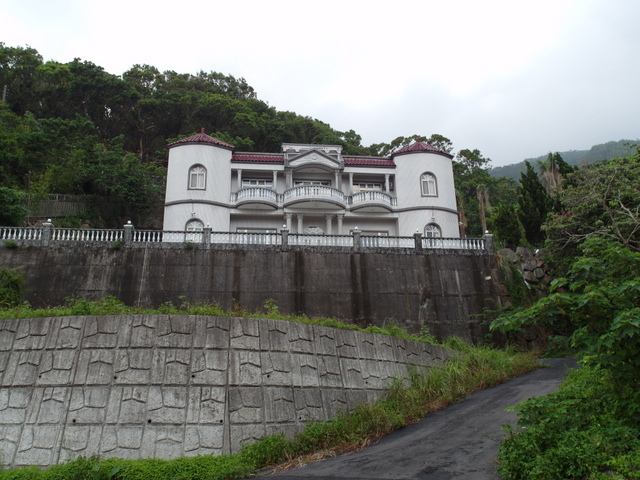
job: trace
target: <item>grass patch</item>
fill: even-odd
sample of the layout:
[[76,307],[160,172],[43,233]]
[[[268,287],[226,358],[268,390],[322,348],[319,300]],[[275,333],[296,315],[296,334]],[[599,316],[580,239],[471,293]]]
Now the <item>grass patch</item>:
[[[185,457],[173,460],[146,459],[138,460],[83,458],[43,470],[32,468],[4,471],[0,472],[0,480],[41,480],[110,478],[118,480],[217,480],[247,477],[270,465],[270,469],[279,469],[355,449],[359,449],[395,430],[423,418],[426,414],[439,409],[477,390],[496,385],[512,377],[520,375],[538,367],[536,359],[530,355],[481,347],[472,347],[457,339],[452,339],[448,345],[459,348],[462,353],[444,365],[430,370],[428,377],[412,371],[408,383],[398,380],[392,384],[386,397],[372,405],[361,405],[348,412],[342,412],[330,421],[310,422],[304,430],[291,439],[287,439],[281,434],[266,437],[243,448],[237,455]],[[107,476],[118,467],[112,477]]]
[[299,314],[281,314],[273,298],[265,302],[264,310],[258,311],[250,311],[236,304],[229,309],[223,309],[218,303],[194,304],[182,296],[178,305],[168,301],[156,308],[143,308],[126,305],[114,297],[110,296],[96,301],[90,301],[85,299],[72,297],[66,299],[63,305],[39,308],[34,308],[28,303],[17,305],[19,301],[12,304],[11,308],[0,308],[0,319],[12,319],[91,315],[163,314],[212,316],[274,319],[319,325],[335,328],[375,333],[411,340],[435,344],[435,339],[426,330],[418,334],[410,334],[392,320],[386,321],[383,326],[368,326],[364,327],[335,318],[317,317],[310,317]]

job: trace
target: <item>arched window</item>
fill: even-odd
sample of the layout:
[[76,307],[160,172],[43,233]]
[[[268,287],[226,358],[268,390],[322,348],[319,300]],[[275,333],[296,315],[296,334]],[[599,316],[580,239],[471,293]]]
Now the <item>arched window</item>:
[[421,190],[423,196],[437,196],[437,183],[435,175],[428,172],[421,175]]
[[192,219],[187,222],[185,228],[185,242],[200,243],[202,242],[202,238],[204,227],[203,222],[197,219]]
[[426,226],[424,230],[424,236],[427,238],[440,238],[441,236],[441,230],[440,228],[437,224],[431,223],[427,225]]
[[188,187],[190,189],[206,189],[206,169],[201,165],[195,165],[190,168],[189,172]]

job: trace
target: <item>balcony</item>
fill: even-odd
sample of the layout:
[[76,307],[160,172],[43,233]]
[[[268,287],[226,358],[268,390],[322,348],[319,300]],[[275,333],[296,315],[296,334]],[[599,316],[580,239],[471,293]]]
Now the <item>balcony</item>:
[[397,205],[397,199],[387,193],[379,191],[363,191],[348,197],[341,191],[331,187],[322,185],[306,185],[294,187],[280,194],[271,189],[260,187],[245,188],[231,194],[230,202],[240,209],[252,209],[273,210],[294,205],[309,209],[335,210],[348,208],[354,211],[382,213],[392,211]]
[[349,202],[352,211],[355,210],[359,210],[365,212],[385,212],[392,211],[393,207],[397,206],[397,199],[384,192],[378,191],[362,191],[350,197]]
[[242,189],[237,192],[231,194],[231,202],[235,204],[237,209],[251,209],[274,210],[278,208],[279,203],[281,203],[281,196],[271,189],[259,187],[252,187]]
[[342,209],[346,208],[347,203],[347,198],[342,191],[336,189],[328,186],[318,185],[305,185],[295,187],[284,192],[283,197],[283,203],[284,207],[294,205],[311,209],[322,209],[326,210],[335,209]]

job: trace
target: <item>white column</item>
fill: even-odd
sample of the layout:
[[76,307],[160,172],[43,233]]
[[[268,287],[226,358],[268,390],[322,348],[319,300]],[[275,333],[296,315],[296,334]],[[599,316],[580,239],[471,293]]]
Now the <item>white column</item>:
[[349,173],[349,195],[353,195],[353,173]]
[[389,193],[390,191],[390,185],[389,180],[390,176],[389,174],[385,174],[385,192]]
[[335,180],[334,188],[338,189],[340,188],[339,181],[339,172],[338,170],[334,170],[334,182]]
[[290,189],[293,188],[292,175],[292,171],[286,171],[285,176],[286,174],[286,189]]
[[273,185],[272,189],[275,191],[277,191],[277,170],[274,170],[273,173]]
[[326,219],[325,232],[327,235],[331,235],[332,233],[331,229],[332,227],[332,216],[334,215],[328,214],[324,216]]
[[302,214],[298,214],[297,217],[297,233],[299,234],[303,233],[303,223],[304,215]]
[[338,226],[338,230],[337,234],[340,235],[344,234],[343,233],[343,219],[344,215],[340,214],[337,215]]
[[287,230],[290,232],[291,232],[292,222],[292,218],[293,214],[289,213],[288,213],[286,214],[285,214]]
[[237,171],[237,182],[238,180],[237,188],[238,190],[242,189],[242,171],[243,170],[239,169]]

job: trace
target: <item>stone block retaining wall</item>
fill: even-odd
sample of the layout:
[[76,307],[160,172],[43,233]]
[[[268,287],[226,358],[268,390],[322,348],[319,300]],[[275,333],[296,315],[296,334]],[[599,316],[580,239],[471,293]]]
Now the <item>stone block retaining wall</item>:
[[0,320],[0,463],[11,467],[27,465],[47,466],[82,456],[135,458],[156,457],[168,459],[188,455],[232,453],[239,450],[241,443],[283,430],[288,436],[301,429],[309,419],[328,419],[340,410],[382,397],[392,377],[406,377],[408,364],[423,369],[446,360],[452,353],[439,347],[373,334],[275,320],[173,315],[126,315]]

